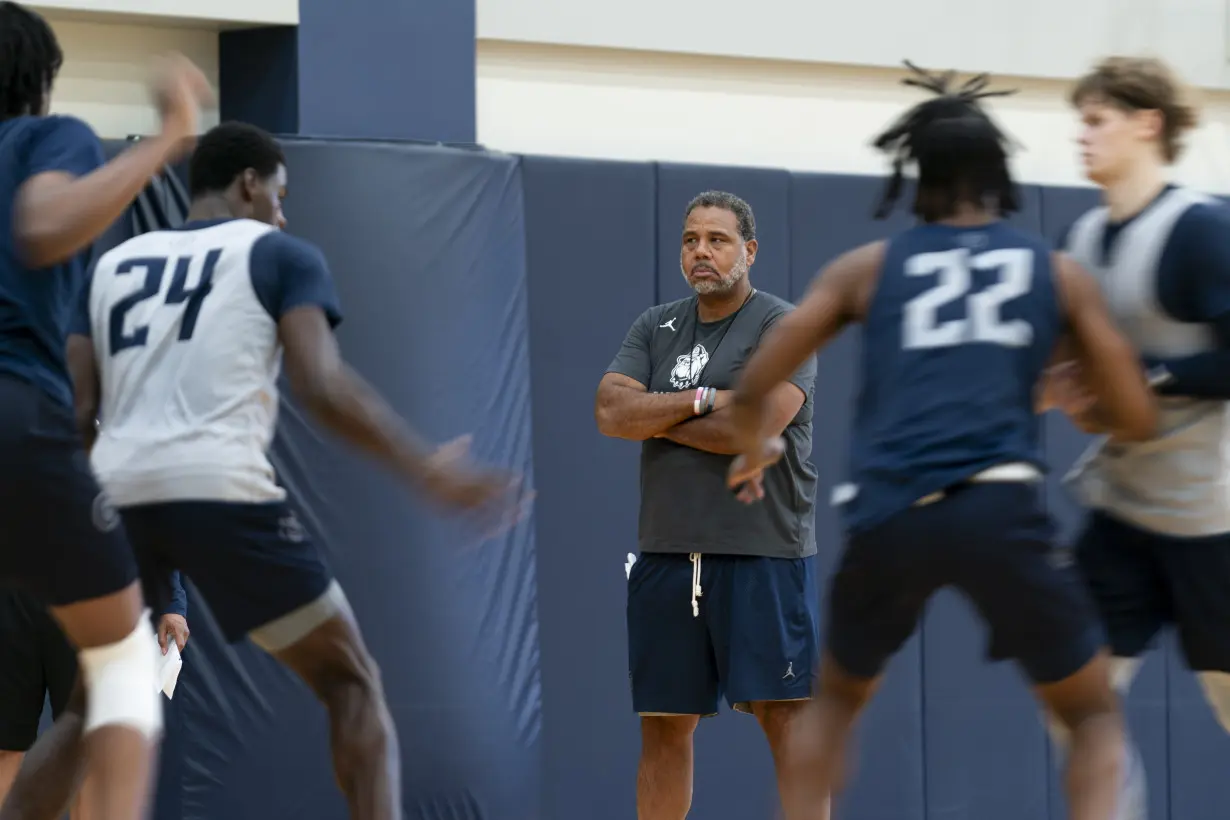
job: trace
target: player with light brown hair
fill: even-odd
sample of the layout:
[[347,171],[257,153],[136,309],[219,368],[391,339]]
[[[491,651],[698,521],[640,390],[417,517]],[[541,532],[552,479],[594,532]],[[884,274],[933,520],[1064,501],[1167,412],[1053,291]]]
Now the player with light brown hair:
[[[1097,439],[1067,478],[1089,512],[1075,546],[1076,559],[1101,612],[1115,658],[1115,683],[1122,694],[1128,690],[1142,656],[1163,626],[1175,627],[1189,667],[1196,672],[1209,702],[1222,725],[1230,730],[1230,506],[1225,481],[1230,472],[1230,413],[1230,208],[1217,199],[1167,181],[1168,167],[1180,156],[1184,137],[1199,119],[1180,81],[1162,61],[1149,58],[1110,57],[1077,82],[1069,99],[1081,116],[1080,150],[1087,177],[1102,189],[1103,203],[1075,220],[1064,241],[1065,250],[1098,277],[1115,319],[1140,353],[1161,412],[1160,434],[1153,442],[1121,443]],[[1078,368],[1066,363],[1050,383],[1059,405],[1087,432],[1102,433],[1100,405],[1088,395]],[[1120,818],[1144,817],[1145,799],[1139,754],[1133,754],[1120,804]]]

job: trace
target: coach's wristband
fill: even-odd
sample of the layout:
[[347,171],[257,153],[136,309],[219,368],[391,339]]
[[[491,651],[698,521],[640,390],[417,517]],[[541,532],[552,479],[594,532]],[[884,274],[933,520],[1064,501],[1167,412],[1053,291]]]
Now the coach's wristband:
[[705,412],[707,414],[713,411],[715,406],[717,389],[709,388],[708,391]]
[[693,404],[694,415],[702,415],[703,405],[705,397],[705,388],[699,387],[696,391]]

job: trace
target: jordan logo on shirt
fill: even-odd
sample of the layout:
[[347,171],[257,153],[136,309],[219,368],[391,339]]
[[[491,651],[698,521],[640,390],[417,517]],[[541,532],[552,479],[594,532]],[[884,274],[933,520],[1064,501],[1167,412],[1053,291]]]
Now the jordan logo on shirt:
[[700,376],[709,360],[709,355],[703,345],[697,343],[690,353],[679,356],[670,376],[671,385],[680,391],[696,385]]
[[670,320],[663,324],[659,325],[659,328],[668,328],[673,331],[675,331],[674,323],[676,320],[675,318],[671,318]]

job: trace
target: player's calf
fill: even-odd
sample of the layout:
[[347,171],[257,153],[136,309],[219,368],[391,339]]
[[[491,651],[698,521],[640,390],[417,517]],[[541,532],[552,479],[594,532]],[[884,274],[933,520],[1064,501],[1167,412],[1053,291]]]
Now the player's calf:
[[400,760],[395,727],[387,706],[377,666],[365,647],[352,613],[345,607],[294,644],[274,651],[275,656],[298,674],[322,702],[329,713],[331,744],[335,775],[350,807],[350,816],[356,820],[398,820],[401,816]]
[[794,808],[795,797],[787,799],[786,795],[799,795],[801,789],[807,789],[813,776],[810,756],[806,752],[809,744],[823,738],[810,737],[816,729],[809,705],[811,700],[759,701],[751,703],[751,710],[759,722],[768,742],[773,756],[779,793],[783,801],[784,820],[828,820],[828,795],[813,795],[811,800],[803,798],[805,805],[800,809]]
[[790,754],[793,766],[806,775],[791,780],[789,787],[781,790],[785,820],[824,820],[828,817],[830,796],[841,791],[847,776],[846,765],[849,744],[856,721],[878,687],[878,672],[869,677],[852,674],[829,652],[821,664],[818,689],[813,699],[803,705],[800,719],[804,724],[790,735]]
[[[144,610],[139,585],[135,582],[115,593],[50,610],[67,636],[80,650],[78,656],[83,685],[69,702],[65,714],[57,724],[68,736],[77,731],[73,723],[80,719],[89,772],[96,785],[89,808],[91,816],[132,820],[143,817],[149,800],[153,760],[163,727],[161,696],[152,685],[157,673],[157,642],[148,615]],[[24,810],[12,817],[33,818],[41,815]],[[43,742],[31,749],[30,757],[51,745]],[[71,759],[71,736],[66,737],[65,756]]]
[[1070,815],[1075,820],[1114,820],[1120,808],[1121,777],[1129,759],[1123,716],[1111,682],[1111,658],[1103,651],[1073,674],[1057,682],[1038,685],[1036,690],[1050,712],[1064,728],[1070,739],[1066,776],[1066,786]]
[[[1143,820],[1147,807],[1147,787],[1143,762],[1139,751],[1131,740],[1130,735],[1126,735],[1127,757],[1120,778],[1120,787],[1117,811],[1112,820]],[[1120,699],[1126,697],[1141,663],[1140,658],[1112,657],[1109,662],[1112,688]],[[1065,761],[1071,744],[1069,728],[1053,714],[1047,712],[1046,719],[1048,732],[1060,759]]]

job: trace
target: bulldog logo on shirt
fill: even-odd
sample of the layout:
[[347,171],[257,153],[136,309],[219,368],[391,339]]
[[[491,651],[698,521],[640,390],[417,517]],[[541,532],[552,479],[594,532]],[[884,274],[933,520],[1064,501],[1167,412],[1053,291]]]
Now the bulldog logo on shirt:
[[696,386],[700,376],[709,359],[709,355],[703,345],[698,344],[693,347],[690,353],[679,356],[670,376],[670,382],[676,389],[681,390]]

